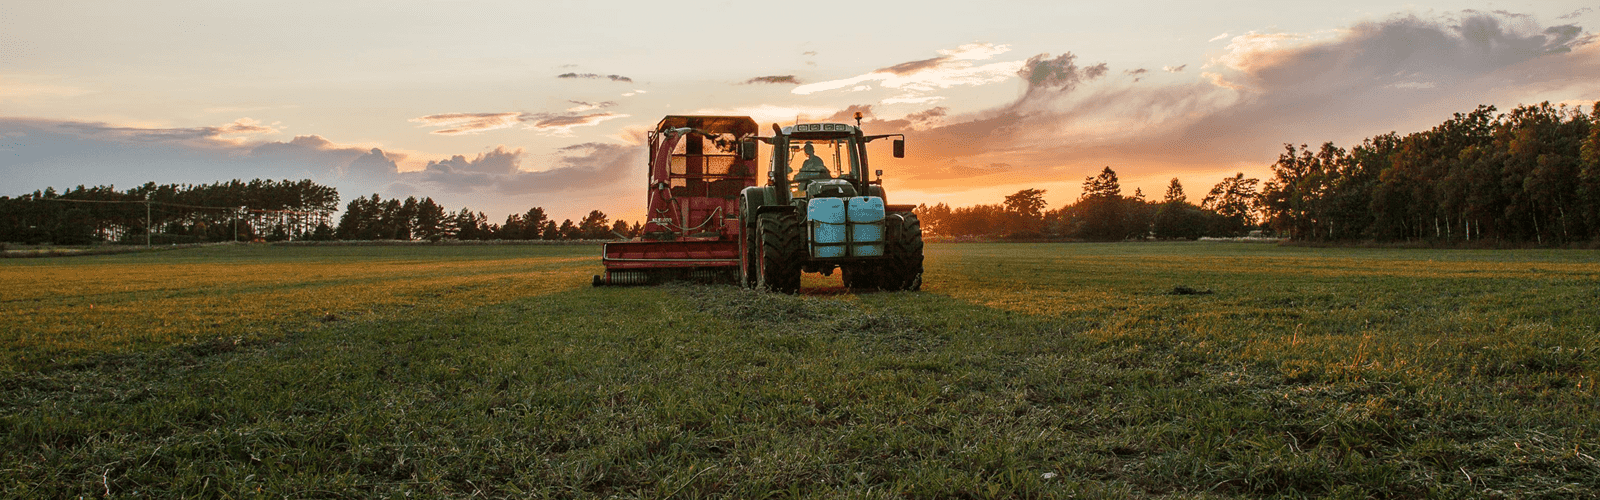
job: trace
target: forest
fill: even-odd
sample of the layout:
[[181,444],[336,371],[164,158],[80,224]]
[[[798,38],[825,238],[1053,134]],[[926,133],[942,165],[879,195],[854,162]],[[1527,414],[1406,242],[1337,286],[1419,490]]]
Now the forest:
[[1239,175],[1223,178],[1196,204],[1190,202],[1177,178],[1172,180],[1162,200],[1149,200],[1139,191],[1123,196],[1114,170],[1107,166],[1099,175],[1085,179],[1082,194],[1075,202],[1047,211],[1042,190],[1026,189],[1006,197],[1002,204],[952,208],[942,204],[917,208],[925,230],[933,235],[958,238],[1065,239],[1104,241],[1241,236],[1253,232],[1302,241],[1407,241],[1440,244],[1475,243],[1557,245],[1600,241],[1600,127],[1594,127],[1600,112],[1544,102],[1499,114],[1494,106],[1480,106],[1469,113],[1458,113],[1430,130],[1402,135],[1393,132],[1371,137],[1348,149],[1326,142],[1317,148],[1288,144],[1270,168],[1272,177],[1264,182]]
[[[1600,126],[1600,111],[1543,102],[1500,113],[1493,105],[1458,114],[1429,130],[1402,135],[1392,132],[1370,137],[1347,149],[1326,141],[1317,147],[1287,143],[1264,181],[1239,174],[1221,179],[1196,201],[1191,199],[1176,177],[1158,200],[1137,189],[1125,195],[1115,170],[1109,166],[1083,181],[1083,191],[1075,201],[1050,210],[1042,189],[1023,189],[996,204],[953,207],[943,204],[916,207],[925,232],[934,238],[965,239],[1112,241],[1265,235],[1302,241],[1389,242],[1400,241],[1450,245],[1475,243],[1557,245],[1600,242]],[[335,222],[340,197],[334,188],[307,181],[256,180],[200,185],[144,185],[121,192],[108,185],[57,192],[52,188],[13,198],[0,197],[0,241],[31,244],[186,243],[212,241],[353,240],[561,240],[629,238],[638,235],[640,224],[612,220],[596,209],[578,221],[554,222],[540,206],[495,223],[468,208],[449,212],[430,198],[382,199],[378,194],[352,199]]]
[[921,205],[916,210],[926,235],[956,239],[1059,240],[1115,241],[1134,239],[1196,239],[1202,237],[1244,237],[1256,227],[1259,194],[1256,187],[1260,180],[1245,177],[1242,173],[1224,178],[1196,203],[1191,202],[1178,179],[1171,179],[1163,197],[1158,201],[1148,199],[1137,187],[1132,195],[1123,195],[1117,173],[1106,166],[1099,175],[1084,179],[1082,195],[1073,203],[1053,210],[1046,210],[1045,190],[1026,189],[1006,197],[1001,204],[951,208],[943,203],[931,206]]
[[14,198],[0,197],[0,242],[31,244],[83,245],[105,242],[128,244],[171,244],[230,241],[343,240],[558,240],[630,238],[640,230],[639,223],[613,222],[597,209],[575,223],[569,219],[558,224],[546,216],[543,208],[535,207],[523,214],[512,214],[501,224],[490,223],[484,213],[465,208],[449,212],[430,198],[382,199],[378,194],[351,199],[336,222],[333,218],[340,200],[336,189],[309,181],[275,181],[260,179],[203,185],[158,185],[150,183],[121,192],[110,186],[78,187],[63,192],[47,189]]

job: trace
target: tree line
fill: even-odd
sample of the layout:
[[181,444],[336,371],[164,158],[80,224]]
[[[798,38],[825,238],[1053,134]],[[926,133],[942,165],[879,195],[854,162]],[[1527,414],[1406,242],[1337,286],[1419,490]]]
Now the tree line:
[[111,186],[77,187],[59,193],[53,187],[16,197],[0,197],[0,242],[35,244],[81,245],[102,242],[133,244],[164,244],[229,241],[342,240],[562,240],[631,238],[641,231],[640,224],[611,220],[597,209],[576,222],[568,219],[558,223],[548,218],[543,207],[508,216],[503,224],[490,223],[484,213],[465,208],[450,212],[430,198],[382,199],[378,194],[352,199],[336,222],[332,215],[339,210],[338,190],[306,180],[252,180],[200,185],[150,183],[120,192]]
[[1124,195],[1116,171],[1106,166],[1099,174],[1085,179],[1082,194],[1074,202],[1053,210],[1046,210],[1045,189],[1025,189],[1006,197],[1001,204],[952,208],[946,204],[920,205],[916,210],[925,233],[935,236],[960,237],[992,237],[1021,240],[1052,239],[1078,239],[1092,241],[1119,241],[1129,239],[1195,239],[1206,236],[1229,237],[1244,236],[1257,225],[1257,179],[1245,178],[1242,173],[1221,179],[1196,205],[1190,201],[1180,181],[1173,177],[1161,201],[1149,200],[1137,187],[1132,195]]
[[1600,240],[1600,126],[1600,109],[1584,114],[1581,109],[1545,102],[1498,115],[1494,106],[1480,106],[1470,113],[1460,113],[1430,130],[1404,135],[1392,132],[1367,139],[1347,150],[1328,141],[1318,148],[1289,145],[1271,166],[1272,177],[1265,182],[1239,174],[1220,180],[1196,205],[1190,202],[1177,178],[1171,181],[1163,200],[1147,200],[1141,191],[1124,197],[1113,168],[1084,180],[1082,195],[1074,202],[1054,210],[1045,210],[1044,190],[1026,189],[1006,197],[1002,204],[952,208],[944,204],[917,207],[925,232],[938,236],[1106,241],[1239,236],[1255,232],[1305,241],[1422,241],[1446,244],[1479,242],[1555,245]]
[[508,216],[502,224],[491,223],[484,213],[465,208],[451,213],[429,198],[383,199],[376,193],[368,197],[358,197],[349,203],[340,220],[335,236],[342,240],[420,240],[437,241],[441,239],[472,240],[593,240],[630,238],[638,235],[643,228],[637,222],[631,225],[620,219],[613,222],[601,211],[593,210],[576,222],[566,219],[559,223],[549,218],[544,208],[535,206],[524,213],[515,213]]
[[1288,237],[1304,240],[1419,240],[1455,243],[1482,241],[1553,244],[1600,240],[1600,127],[1594,127],[1600,111],[1593,108],[1587,116],[1579,109],[1545,102],[1498,114],[1494,106],[1480,106],[1470,113],[1460,113],[1430,130],[1404,135],[1390,133],[1368,138],[1348,150],[1328,142],[1317,148],[1288,145],[1272,166],[1273,176],[1263,190],[1261,201],[1266,226]]
[[240,239],[308,237],[320,227],[325,229],[340,200],[336,189],[309,181],[277,181],[257,179],[200,185],[147,183],[121,192],[111,186],[77,187],[59,193],[53,187],[14,198],[0,196],[0,241],[25,243],[86,244],[105,241],[127,243],[173,243]]

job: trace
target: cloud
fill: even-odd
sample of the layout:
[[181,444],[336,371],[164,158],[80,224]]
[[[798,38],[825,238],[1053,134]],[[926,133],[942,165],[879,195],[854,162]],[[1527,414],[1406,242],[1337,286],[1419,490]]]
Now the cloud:
[[570,72],[557,75],[557,78],[570,79],[607,79],[616,82],[627,82],[632,83],[634,80],[628,77],[614,74],[607,75],[603,75],[592,73],[580,73]]
[[[913,189],[970,190],[981,185],[1065,182],[1071,184],[1109,164],[1128,180],[1158,169],[1163,184],[1175,172],[1264,167],[1285,142],[1347,141],[1393,130],[1418,130],[1480,103],[1508,108],[1529,98],[1592,101],[1600,92],[1600,43],[1576,24],[1540,25],[1534,18],[1483,11],[1433,16],[1402,16],[1315,33],[1245,33],[1213,47],[1215,58],[1161,68],[1173,74],[1134,85],[1129,78],[1105,78],[1113,68],[1091,61],[1098,55],[1077,51],[998,62],[1005,45],[963,46],[905,62],[879,61],[871,73],[811,84],[794,83],[796,94],[832,92],[831,98],[853,97],[875,133],[908,131],[910,158],[885,163],[908,174],[894,181]],[[159,127],[0,117],[0,186],[9,189],[112,183],[125,187],[149,182],[212,182],[234,178],[308,178],[338,186],[346,194],[380,186],[439,197],[441,192],[478,208],[495,203],[527,203],[526,193],[610,192],[618,187],[636,189],[643,167],[641,146],[585,142],[549,153],[504,146],[447,157],[401,153],[371,145],[342,144],[316,134],[281,139],[282,126],[245,119],[200,127]],[[574,101],[564,112],[443,113],[411,120],[435,134],[472,134],[515,127],[555,135],[623,117],[607,102]],[[1012,84],[1020,78],[1016,99],[982,110],[956,112],[936,91],[960,85]],[[717,113],[755,116],[765,123],[837,116],[838,108],[807,99]],[[566,77],[605,80],[604,75]]]
[[801,114],[802,121],[811,121],[841,123],[854,123],[854,113],[861,112],[863,119],[862,124],[863,128],[873,132],[891,132],[928,129],[937,125],[948,115],[949,111],[947,107],[936,107],[912,113],[897,119],[886,119],[878,116],[873,105],[867,104],[848,105],[843,110],[833,110],[825,114]]
[[1106,63],[1101,63],[1081,69],[1075,62],[1076,56],[1069,52],[1053,58],[1046,54],[1040,54],[1028,59],[1016,73],[1027,84],[1024,101],[1039,92],[1064,92],[1073,90],[1081,84],[1102,77],[1108,70]]
[[424,169],[424,173],[444,172],[457,173],[508,174],[515,173],[518,169],[523,149],[508,150],[502,145],[491,151],[479,154],[474,159],[469,159],[462,155],[456,155],[444,160],[430,161]]
[[504,112],[500,113],[450,113],[430,115],[414,118],[408,121],[432,127],[446,127],[432,132],[432,134],[447,135],[457,135],[470,134],[512,127],[524,121],[528,114],[517,112]]
[[1561,19],[1574,19],[1594,10],[1592,7],[1583,7],[1576,10],[1563,15],[1558,17]]
[[[446,127],[430,133],[442,135],[458,135],[471,134],[513,127],[519,124],[527,123],[526,129],[541,131],[557,135],[568,135],[573,127],[592,126],[605,121],[630,116],[606,112],[587,114],[568,114],[504,112],[500,113],[450,113],[430,115],[408,120],[429,127]],[[616,103],[608,102],[597,104],[578,101],[568,101],[580,105],[568,111],[611,106]]]
[[983,166],[970,166],[952,163],[947,165],[942,165],[921,169],[911,176],[911,180],[924,181],[948,181],[960,179],[969,179],[994,175],[1011,173],[1014,169],[1012,165],[1004,163],[993,163]]
[[415,179],[417,184],[453,193],[475,193],[505,195],[519,195],[554,192],[610,185],[627,178],[634,168],[642,163],[639,146],[601,143],[583,143],[557,149],[559,156],[551,169],[533,171],[521,170],[522,165],[529,155],[522,149],[511,149],[501,146],[471,158],[460,155],[429,163],[424,171],[401,178]]
[[286,142],[276,141],[261,142],[251,146],[243,156],[259,163],[295,165],[301,167],[310,167],[314,172],[336,174],[347,171],[350,163],[367,153],[359,148],[336,144],[318,135],[297,136]]
[[948,115],[948,108],[942,107],[937,107],[926,110],[910,114],[906,116],[906,120],[914,125],[930,125],[935,123]]
[[928,92],[959,86],[979,86],[1007,81],[1022,66],[1020,62],[1000,62],[978,65],[973,62],[988,59],[1010,50],[1008,46],[974,42],[954,49],[940,50],[937,57],[896,64],[857,76],[797,86],[791,91],[795,94],[804,95],[843,89],[862,90],[863,85],[874,82],[883,87],[900,91],[893,99],[897,102],[930,102],[940,98],[926,96]]
[[618,104],[614,101],[605,101],[596,103],[583,101],[570,100],[567,102],[574,104],[575,106],[567,109],[566,112],[577,113],[616,106]]
[[1393,130],[1427,126],[1479,103],[1509,108],[1532,92],[1554,93],[1555,100],[1600,92],[1592,76],[1600,73],[1600,44],[1576,25],[1538,26],[1531,19],[1476,11],[1426,19],[1402,16],[1321,33],[1248,33],[1230,39],[1226,51],[1209,62],[1208,70],[1190,80],[1152,86],[1136,85],[1125,79],[1104,80],[1105,65],[1081,66],[1073,54],[1034,56],[1017,71],[1027,86],[1016,102],[948,118],[912,137],[908,160],[935,171],[908,181],[916,189],[971,189],[930,180],[944,176],[983,175],[984,169],[959,165],[1011,164],[1004,177],[1017,181],[1074,179],[1110,164],[1128,177],[1140,172],[1122,172],[1124,165],[1167,169],[1232,168],[1242,164],[1268,164],[1282,142],[1350,141]]
[[877,70],[876,73],[886,73],[899,76],[910,75],[922,71],[937,68],[952,59],[948,55],[928,59],[908,62],[898,64]]
[[1358,24],[1332,37],[1284,33],[1264,34],[1250,33],[1234,38],[1217,62],[1234,72],[1226,76],[1232,85],[1264,91],[1326,92],[1329,86],[1360,85],[1375,79],[1382,85],[1393,83],[1400,74],[1421,74],[1442,79],[1457,79],[1481,74],[1536,57],[1570,51],[1583,35],[1580,27],[1569,25],[1527,30],[1518,27],[1528,22],[1509,16],[1470,12],[1453,24],[1407,16],[1384,21]]
[[535,116],[529,128],[538,130],[551,131],[562,134],[569,133],[573,127],[592,126],[605,121],[630,116],[622,114],[606,113],[595,113],[586,115],[541,115]]
[[929,96],[921,95],[910,93],[887,98],[880,101],[881,104],[927,104],[947,99],[942,96]]
[[1229,33],[1224,32],[1208,40],[1208,42],[1213,42],[1226,39],[1229,37]]
[[11,100],[19,101],[23,100],[45,98],[71,98],[95,93],[95,91],[75,86],[54,82],[60,78],[42,77],[0,77],[0,102]]
[[397,162],[406,158],[404,154],[386,153],[379,149],[338,144],[316,135],[300,135],[286,141],[261,140],[262,135],[276,132],[275,128],[245,118],[220,126],[176,128],[137,127],[90,122],[16,118],[0,118],[0,135],[19,138],[14,156],[0,160],[0,178],[5,178],[4,188],[22,189],[83,184],[137,185],[152,181],[160,183],[210,183],[229,179],[276,178],[311,178],[325,183],[391,179],[398,174]]
[[60,132],[102,140],[129,143],[178,142],[197,149],[228,149],[247,141],[250,136],[274,133],[278,130],[250,118],[242,118],[231,123],[218,126],[175,128],[160,128],[115,126],[101,122],[77,122],[73,121],[39,122],[45,126]]
[[803,106],[793,105],[787,106],[771,104],[760,104],[762,105],[732,108],[700,108],[685,114],[698,115],[749,116],[765,127],[767,123],[782,123],[787,124],[797,120],[809,120],[819,117],[831,115],[837,111],[837,107],[829,106]]
[[765,76],[755,77],[745,81],[743,84],[801,84],[794,75],[777,75],[775,76]]
[[1388,85],[1389,88],[1406,89],[1431,89],[1435,88],[1439,85],[1434,82],[1403,81]]
[[554,168],[542,171],[518,172],[497,187],[498,191],[504,194],[542,193],[564,191],[613,185],[632,177],[636,169],[643,169],[643,148],[637,145],[627,145],[590,142],[560,148],[561,157]]
[[400,171],[398,163],[404,156],[386,152],[378,148],[371,148],[368,152],[352,160],[338,171],[341,177],[349,177],[357,179],[372,181],[379,181],[391,178]]
[[[506,213],[526,210],[534,195],[558,192],[615,193],[623,182],[642,177],[644,147],[638,144],[581,143],[561,148],[547,156],[505,146],[472,155],[453,155],[414,165],[422,170],[402,170],[417,155],[371,146],[341,144],[318,135],[303,135],[282,141],[259,139],[274,128],[243,120],[217,126],[181,128],[138,127],[92,122],[0,117],[0,195],[17,195],[50,186],[61,188],[81,184],[129,187],[146,183],[207,183],[237,179],[307,179],[337,188],[346,199],[368,193],[382,193],[384,197],[430,196],[442,204]],[[554,210],[579,209],[555,205]]]

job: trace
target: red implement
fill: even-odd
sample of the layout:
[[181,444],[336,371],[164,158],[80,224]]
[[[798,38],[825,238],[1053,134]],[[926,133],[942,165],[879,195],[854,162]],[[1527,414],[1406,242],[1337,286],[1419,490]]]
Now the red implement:
[[739,198],[741,190],[756,184],[756,161],[754,144],[745,145],[744,138],[755,134],[758,125],[748,117],[714,116],[667,116],[649,134],[650,166],[647,190],[647,218],[641,237],[632,241],[607,243],[604,248],[605,276],[594,276],[595,286],[651,284],[680,279],[703,281],[731,280],[739,275]]

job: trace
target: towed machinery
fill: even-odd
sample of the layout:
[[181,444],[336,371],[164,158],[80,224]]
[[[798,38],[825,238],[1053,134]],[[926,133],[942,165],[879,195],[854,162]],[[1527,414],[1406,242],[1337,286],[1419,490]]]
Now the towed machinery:
[[646,220],[640,236],[633,241],[605,243],[603,252],[604,276],[594,276],[593,285],[645,285],[674,280],[729,281],[737,277],[740,263],[738,199],[742,190],[756,184],[757,143],[747,140],[759,130],[750,117],[728,116],[667,116],[648,134],[649,158]]
[[[865,135],[861,130],[859,112],[855,123],[806,123],[781,128],[774,123],[772,137],[755,137],[755,122],[747,117],[668,116],[650,135],[651,160],[649,218],[644,235],[636,241],[607,243],[604,251],[605,277],[595,276],[594,284],[650,284],[671,279],[720,280],[734,277],[743,286],[788,293],[798,291],[802,272],[841,273],[844,284],[851,289],[918,290],[921,284],[923,252],[920,225],[911,205],[888,205],[881,181],[882,171],[869,171],[867,143],[892,137],[894,157],[904,158],[903,134]],[[766,186],[756,186],[753,174],[758,142],[771,145]],[[712,145],[717,152],[706,154],[705,145]]]

